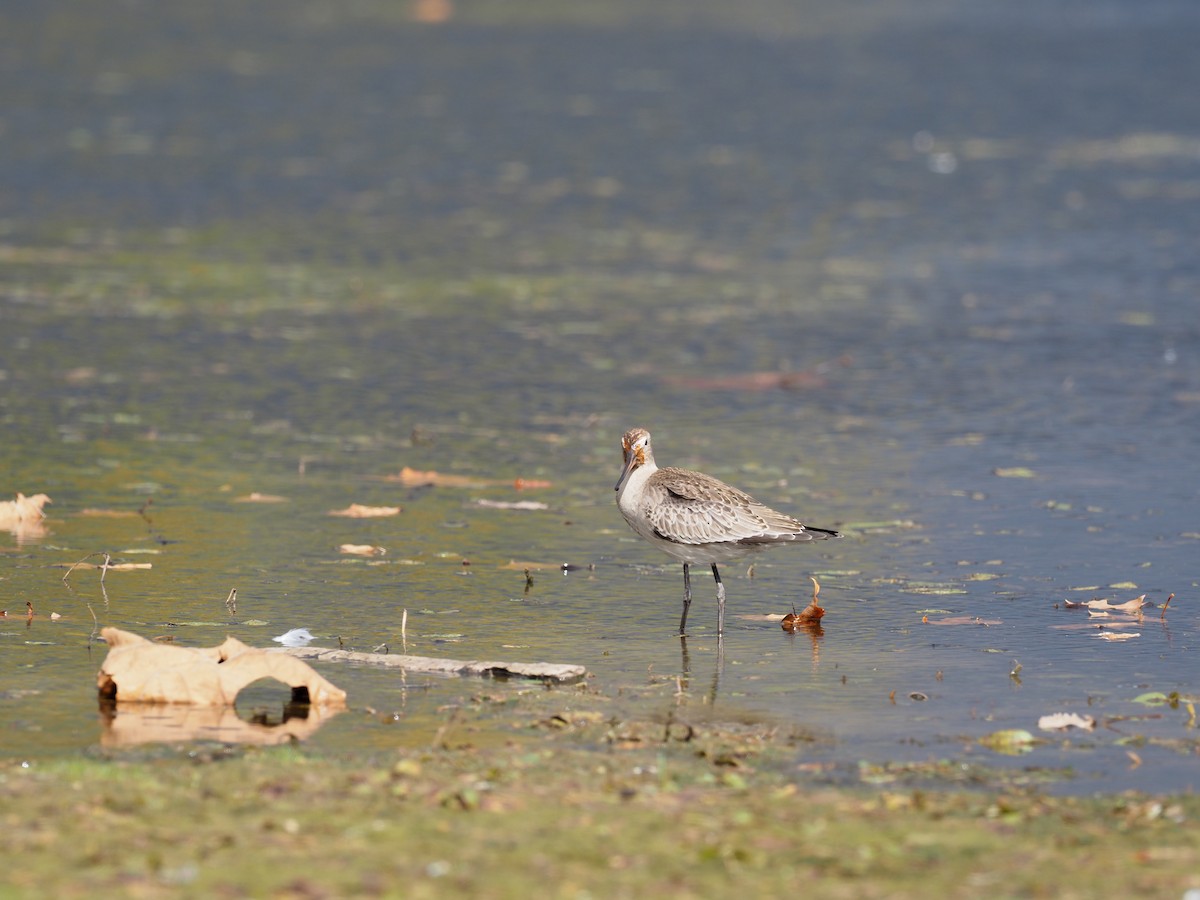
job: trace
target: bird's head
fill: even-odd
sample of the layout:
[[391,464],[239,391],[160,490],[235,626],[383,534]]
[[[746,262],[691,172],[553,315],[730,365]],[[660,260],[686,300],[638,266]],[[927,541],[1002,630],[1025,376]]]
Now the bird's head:
[[620,477],[614,489],[619,492],[631,473],[638,468],[645,465],[653,460],[650,444],[651,438],[649,432],[642,428],[635,428],[625,433],[622,439],[622,443],[624,458],[624,466]]

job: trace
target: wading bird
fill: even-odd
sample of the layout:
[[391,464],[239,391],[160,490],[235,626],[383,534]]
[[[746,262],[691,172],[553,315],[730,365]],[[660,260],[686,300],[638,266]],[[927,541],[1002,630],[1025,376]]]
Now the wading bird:
[[717,565],[775,545],[842,537],[837,531],[810,527],[793,518],[766,506],[745,493],[707,474],[674,467],[659,468],[654,461],[650,432],[636,427],[623,435],[624,467],[616,487],[618,508],[632,529],[641,537],[683,564],[684,600],[679,634],[684,635],[691,600],[690,565],[710,564],[717,588],[718,610],[718,636],[724,633],[725,592]]

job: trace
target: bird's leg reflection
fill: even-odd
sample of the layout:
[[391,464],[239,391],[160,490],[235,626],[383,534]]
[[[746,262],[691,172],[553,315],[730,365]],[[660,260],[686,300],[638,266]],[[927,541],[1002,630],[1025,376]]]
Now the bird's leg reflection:
[[[691,659],[686,636],[680,635],[681,659],[678,698],[682,697],[689,689],[691,677]],[[724,666],[724,645],[722,636],[718,636],[716,660],[711,687],[706,702],[715,703],[719,692],[719,688]]]
[[720,683],[725,664],[724,651],[723,636],[718,633],[718,640],[717,655],[715,663],[712,683],[709,698],[709,703],[715,705],[719,691]]
[[681,691],[687,691],[690,681],[690,655],[688,650],[687,639],[685,635],[680,635],[681,657],[681,671],[680,685]]

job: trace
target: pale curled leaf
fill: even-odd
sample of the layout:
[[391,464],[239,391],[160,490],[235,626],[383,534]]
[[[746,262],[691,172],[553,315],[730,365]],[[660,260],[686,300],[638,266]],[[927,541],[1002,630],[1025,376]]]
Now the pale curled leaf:
[[256,491],[249,494],[235,498],[235,502],[248,503],[260,503],[267,504],[287,502],[287,498],[282,496],[262,493]]
[[334,516],[358,518],[387,517],[397,515],[402,511],[402,507],[380,507],[368,506],[355,503],[342,510],[332,510],[327,514]]
[[41,493],[26,497],[23,493],[17,493],[15,499],[7,501],[0,501],[0,529],[11,530],[26,524],[37,522],[44,518],[43,506],[52,502],[48,495]]
[[363,556],[380,556],[387,554],[386,548],[380,546],[365,544],[347,544],[340,545],[338,549],[340,553],[345,554]]
[[1141,636],[1140,632],[1125,632],[1121,633],[1103,632],[1097,635],[1098,638],[1106,641],[1115,642],[1130,640]]
[[480,507],[493,509],[510,510],[546,510],[550,507],[545,503],[534,501],[496,501],[482,498],[476,500],[475,504]]
[[1039,729],[1048,731],[1063,730],[1073,727],[1085,730],[1094,730],[1096,726],[1096,721],[1092,716],[1061,712],[1041,716],[1038,721]]
[[972,616],[952,616],[939,619],[929,619],[926,617],[922,619],[923,624],[952,626],[950,625],[963,625],[994,626],[1003,624],[1002,620],[994,619],[989,619]]
[[304,647],[316,639],[307,628],[296,628],[290,630],[279,636],[272,638],[273,641],[280,643],[286,647]]
[[1084,601],[1072,601],[1064,598],[1063,604],[1065,609],[1077,609],[1084,608],[1097,611],[1113,611],[1130,614],[1138,613],[1145,605],[1145,596],[1144,594],[1123,603],[1112,603],[1105,598],[1095,599]]
[[109,627],[100,633],[110,648],[96,679],[100,695],[118,702],[181,703],[204,707],[231,707],[242,688],[260,679],[269,678],[281,681],[294,689],[304,688],[312,705],[345,706],[346,694],[297,658],[247,646],[231,637],[215,648],[191,648],[157,644],[132,633]]

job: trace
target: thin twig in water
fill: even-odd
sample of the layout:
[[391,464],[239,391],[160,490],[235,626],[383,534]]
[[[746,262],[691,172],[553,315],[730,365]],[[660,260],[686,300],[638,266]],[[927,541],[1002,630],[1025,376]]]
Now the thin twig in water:
[[1164,619],[1168,608],[1171,602],[1175,595],[1171,593],[1166,600],[1163,605],[1160,614],[1160,619]]
[[98,620],[90,603],[85,601],[85,605],[92,617],[94,625],[93,630],[88,638],[89,647],[93,641],[94,642],[99,631],[99,627]]
[[237,612],[237,589],[232,587],[225,601],[225,603],[227,610],[231,616],[236,616]]
[[104,581],[111,561],[111,557],[108,552],[104,552],[104,561],[101,570],[100,582],[103,587]]
[[64,584],[68,583],[69,576],[76,568],[93,556],[97,555],[98,552],[93,552],[88,554],[72,565],[63,576],[62,580]]
[[402,612],[402,648],[404,653],[407,654],[407,649],[406,628],[408,613],[407,608],[404,608]]

